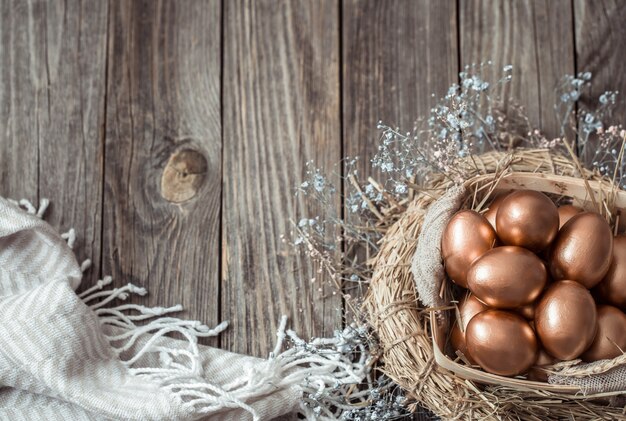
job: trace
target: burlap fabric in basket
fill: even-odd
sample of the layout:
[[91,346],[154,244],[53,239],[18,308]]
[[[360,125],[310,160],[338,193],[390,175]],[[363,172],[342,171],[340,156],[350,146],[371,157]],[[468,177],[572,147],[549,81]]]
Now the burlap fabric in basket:
[[581,179],[581,172],[612,206],[611,198],[615,188],[609,181],[578,167],[572,160],[543,150],[526,150],[513,153],[494,152],[460,162],[459,169],[467,182],[460,186],[448,178],[435,174],[421,192],[417,193],[405,212],[386,232],[375,260],[370,290],[364,304],[365,311],[382,344],[380,369],[401,385],[416,402],[444,419],[558,420],[563,419],[626,419],[623,396],[626,389],[626,359],[623,355],[614,360],[585,364],[566,363],[553,367],[548,382],[566,386],[527,387],[520,380],[514,387],[507,383],[482,384],[444,369],[436,363],[430,319],[434,317],[445,319],[444,315],[449,313],[451,297],[440,255],[441,234],[451,216],[461,208],[476,207],[483,197],[496,187],[516,188],[505,183],[511,173],[545,174],[544,185],[552,179]]

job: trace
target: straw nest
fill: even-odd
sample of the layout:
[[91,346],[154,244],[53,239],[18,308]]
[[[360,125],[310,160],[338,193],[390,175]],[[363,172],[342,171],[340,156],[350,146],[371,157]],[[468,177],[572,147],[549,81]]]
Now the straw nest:
[[[444,419],[567,420],[626,419],[624,396],[613,393],[604,399],[591,399],[581,394],[571,394],[496,385],[482,385],[459,377],[439,366],[435,361],[429,320],[435,309],[422,307],[417,298],[410,266],[425,213],[430,205],[444,194],[456,182],[441,174],[433,174],[422,189],[416,192],[412,201],[401,216],[387,228],[377,255],[373,260],[373,272],[369,291],[363,306],[365,314],[378,337],[380,348],[379,368],[405,390],[410,399]],[[568,176],[599,183],[606,194],[593,204],[610,220],[615,223],[613,196],[616,189],[611,181],[580,167],[577,161],[542,150],[521,150],[510,153],[496,152],[470,157],[460,163],[458,169],[464,180],[481,180],[463,207],[480,209],[498,180],[509,172],[541,173],[545,175]]]

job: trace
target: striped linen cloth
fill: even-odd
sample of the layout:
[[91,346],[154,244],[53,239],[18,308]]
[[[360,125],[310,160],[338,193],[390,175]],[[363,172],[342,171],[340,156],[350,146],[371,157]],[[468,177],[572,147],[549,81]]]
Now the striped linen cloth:
[[[81,280],[81,269],[68,243],[34,211],[27,212],[11,201],[0,198],[0,384],[0,420],[186,420],[197,419],[226,420],[265,420],[298,410],[311,420],[314,415],[302,409],[301,400],[305,384],[312,382],[318,388],[329,382],[360,382],[363,377],[362,366],[349,366],[349,373],[338,373],[336,368],[346,363],[338,357],[311,357],[297,349],[278,354],[281,345],[267,361],[196,344],[197,337],[217,335],[226,325],[211,329],[197,322],[182,320],[169,315],[181,308],[150,308],[122,302],[130,294],[142,294],[146,291],[133,285],[106,290],[111,278],[106,278],[80,296],[74,292]],[[165,335],[177,331],[185,340],[173,339]],[[300,359],[314,364],[298,368]]]

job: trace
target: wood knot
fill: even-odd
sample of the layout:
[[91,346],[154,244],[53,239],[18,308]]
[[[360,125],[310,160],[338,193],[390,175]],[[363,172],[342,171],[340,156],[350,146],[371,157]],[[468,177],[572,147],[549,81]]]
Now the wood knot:
[[188,200],[194,197],[204,182],[207,169],[207,159],[200,153],[190,149],[183,149],[172,154],[163,171],[161,182],[161,194],[163,198],[172,203],[180,203]]

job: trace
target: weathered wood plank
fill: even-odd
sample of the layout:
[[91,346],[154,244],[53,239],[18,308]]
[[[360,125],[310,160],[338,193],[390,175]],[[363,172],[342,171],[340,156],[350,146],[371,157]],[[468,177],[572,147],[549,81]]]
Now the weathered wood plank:
[[[378,139],[377,123],[380,119],[387,124],[405,131],[411,130],[417,118],[426,115],[437,99],[444,94],[449,86],[457,80],[458,67],[456,2],[446,1],[380,1],[346,0],[343,4],[342,18],[343,60],[343,114],[343,148],[346,156],[359,156],[359,173],[376,176],[370,167],[370,159],[377,153]],[[430,419],[424,411],[413,416],[416,421]],[[346,291],[358,297],[359,291],[348,285]]]
[[614,124],[626,124],[626,52],[626,2],[619,0],[604,0],[600,1],[584,0],[574,0],[574,8],[576,39],[576,56],[577,72],[590,71],[593,75],[592,86],[590,91],[582,97],[582,105],[592,108],[596,106],[599,95],[608,90],[619,91],[620,100],[614,115]]
[[[333,1],[294,2],[293,1],[225,1],[223,106],[224,126],[224,158],[222,312],[222,318],[232,321],[232,329],[223,337],[225,348],[264,357],[272,349],[280,314],[291,317],[290,325],[305,337],[328,334],[341,323],[341,301],[307,257],[301,256],[279,238],[291,230],[289,219],[300,217],[307,206],[301,197],[294,197],[294,186],[304,178],[306,160],[312,159],[321,167],[330,168],[340,159],[339,58],[339,39],[338,4]],[[321,210],[309,207],[309,211],[320,214]]]
[[343,12],[343,140],[345,155],[350,156],[359,156],[364,170],[369,169],[369,160],[376,152],[378,136],[376,125],[379,120],[393,127],[399,127],[406,131],[411,130],[416,119],[427,114],[437,99],[445,93],[450,84],[456,82],[458,70],[457,49],[456,6],[454,2],[429,0],[411,1],[398,0],[381,2],[370,0],[345,0]]
[[220,79],[220,1],[123,1],[111,1],[108,55],[104,205],[103,210],[103,265],[105,273],[111,273],[118,284],[131,281],[149,288],[150,296],[141,303],[164,306],[180,303],[187,309],[186,317],[214,324],[218,319],[221,169]]
[[[41,47],[43,34],[27,24],[34,19],[32,8],[23,2],[13,1],[0,4],[1,17],[0,22],[0,125],[3,136],[0,145],[0,154],[1,194],[6,197],[38,199],[38,185],[39,161],[38,157],[39,133],[39,103],[46,98],[47,89],[46,84],[42,82],[42,63],[45,63],[44,51]],[[29,52],[33,43],[39,47],[37,51]],[[45,14],[39,12],[39,19],[45,19]],[[40,41],[38,46],[34,40],[37,35]]]
[[[392,127],[399,127],[403,132],[412,130],[417,117],[426,115],[437,100],[457,78],[458,68],[457,51],[456,2],[427,1],[375,1],[349,0],[344,2],[342,15],[343,63],[343,143],[344,155],[348,157],[359,157],[358,170],[360,174],[379,178],[379,171],[372,171],[370,161],[376,153],[379,141],[379,134],[376,127],[379,120]],[[355,298],[363,295],[365,289],[360,285],[345,284],[345,292]],[[366,260],[368,256],[362,255],[362,261]],[[346,218],[350,219],[351,215],[347,211]],[[346,184],[346,192],[351,187]]]
[[9,1],[0,3],[0,132],[4,134],[0,146],[0,194],[18,199],[24,197],[34,201],[46,197],[53,201],[46,218],[52,225],[62,229],[75,228],[78,235],[76,246],[79,259],[92,258],[95,267],[87,274],[85,284],[99,275],[102,183],[102,155],[107,17],[107,4],[71,0],[67,2],[37,2]]
[[572,9],[570,0],[537,0],[511,1],[500,0],[498,1],[460,1],[459,17],[460,21],[460,60],[462,66],[489,61],[493,62],[495,70],[499,72],[502,67],[509,64],[513,65],[513,81],[500,90],[500,94],[518,100],[525,108],[532,124],[540,128],[550,138],[558,135],[560,126],[555,115],[554,106],[557,100],[555,89],[561,76],[574,73],[574,47],[572,29]]

